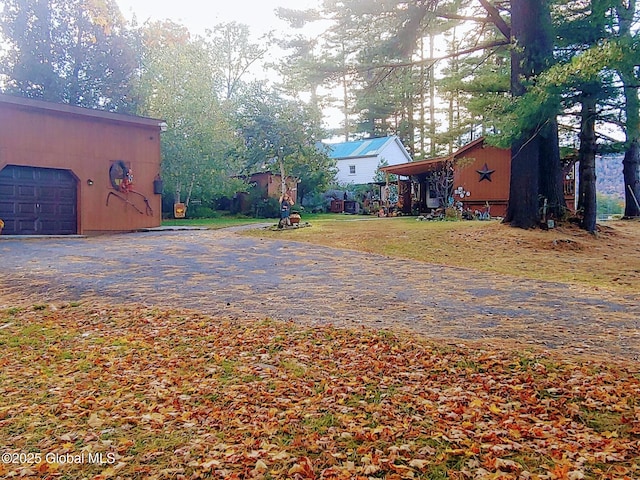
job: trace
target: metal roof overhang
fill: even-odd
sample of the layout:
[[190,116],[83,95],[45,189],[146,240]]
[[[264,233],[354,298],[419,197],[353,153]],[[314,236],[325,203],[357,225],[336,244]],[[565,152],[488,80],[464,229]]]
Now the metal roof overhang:
[[380,170],[389,174],[394,174],[402,176],[415,176],[428,173],[436,170],[442,166],[446,161],[454,161],[470,150],[478,146],[483,147],[485,140],[483,136],[458,149],[456,152],[448,156],[439,157],[389,166],[382,167]]
[[382,171],[389,174],[394,174],[402,176],[415,176],[431,172],[439,168],[449,157],[441,157],[437,158],[400,164],[382,167],[379,169]]

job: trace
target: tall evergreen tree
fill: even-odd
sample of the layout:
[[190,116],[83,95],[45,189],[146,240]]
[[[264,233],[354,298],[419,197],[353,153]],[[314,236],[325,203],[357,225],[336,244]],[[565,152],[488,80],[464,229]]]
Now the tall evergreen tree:
[[619,66],[618,71],[624,85],[624,92],[626,103],[626,150],[623,162],[623,172],[625,192],[625,218],[640,218],[640,101],[639,97],[640,77],[638,70],[640,63],[640,46],[638,45],[637,4],[636,0],[619,0],[615,8],[618,19],[618,33],[620,43],[626,54]]
[[424,97],[433,77],[428,70],[413,63],[413,56],[417,50],[417,44],[426,35],[427,15],[438,2],[434,0],[423,0],[408,3],[400,0],[387,0],[380,2],[372,2],[368,0],[350,0],[343,2],[324,2],[321,9],[315,12],[284,11],[280,12],[294,25],[299,27],[309,21],[322,20],[328,21],[328,27],[320,38],[314,40],[316,74],[309,78],[322,79],[325,86],[341,93],[339,108],[344,115],[343,127],[339,133],[348,141],[355,135],[374,136],[396,134],[401,136],[409,148],[413,151],[417,116],[414,111]]
[[[511,147],[512,162],[509,201],[505,221],[515,227],[528,228],[535,227],[542,218],[541,201],[546,202],[547,213],[558,218],[564,214],[565,208],[558,137],[557,112],[552,104],[550,109],[540,109],[533,105],[527,105],[535,110],[528,115],[530,126],[524,126]],[[553,38],[548,0],[511,0],[511,23],[510,30],[512,38],[511,69],[511,92],[514,97],[523,97],[527,91],[527,82],[534,81],[535,77],[549,67],[553,59]]]
[[618,89],[612,89],[611,66],[615,62],[611,55],[614,51],[607,47],[607,41],[613,30],[610,12],[616,0],[592,0],[588,2],[576,2],[564,0],[557,3],[556,10],[557,17],[555,28],[557,40],[557,55],[563,63],[556,72],[551,72],[552,79],[550,83],[555,87],[559,85],[564,89],[564,107],[567,112],[579,106],[580,112],[578,163],[579,167],[578,206],[578,212],[581,217],[581,227],[590,232],[596,231],[597,210],[596,179],[596,155],[598,151],[597,124],[602,122],[603,116],[599,115],[600,104],[610,95],[619,95]]

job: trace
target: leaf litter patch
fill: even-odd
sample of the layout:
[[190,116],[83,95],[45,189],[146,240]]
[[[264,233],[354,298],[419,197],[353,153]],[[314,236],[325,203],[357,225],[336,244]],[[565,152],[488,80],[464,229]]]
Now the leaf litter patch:
[[166,310],[137,306],[119,307],[77,303],[8,308],[0,312],[2,382],[0,386],[0,440],[8,454],[37,453],[49,459],[79,458],[82,462],[1,462],[0,475],[6,478],[321,478],[325,479],[372,478],[443,478],[632,479],[640,476],[640,365],[564,357],[543,351],[514,349],[486,345],[431,343],[418,336],[364,328],[307,327],[287,322],[214,317],[187,310]]

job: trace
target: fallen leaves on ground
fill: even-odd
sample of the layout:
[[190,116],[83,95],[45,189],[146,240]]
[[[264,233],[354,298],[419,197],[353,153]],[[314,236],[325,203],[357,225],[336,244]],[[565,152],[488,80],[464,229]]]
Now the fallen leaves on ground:
[[212,317],[189,311],[73,304],[13,308],[0,312],[0,447],[3,453],[0,474],[3,478],[86,479],[132,478],[175,479],[225,478],[356,479],[466,478],[519,479],[640,478],[640,378],[637,365],[571,360],[541,352],[472,348],[468,346],[436,344],[402,334],[368,329],[339,329],[328,326],[308,327],[265,320],[257,323]]

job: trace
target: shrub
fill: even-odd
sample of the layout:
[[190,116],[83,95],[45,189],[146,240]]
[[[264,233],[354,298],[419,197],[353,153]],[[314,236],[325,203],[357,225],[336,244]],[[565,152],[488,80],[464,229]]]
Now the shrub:
[[258,218],[278,218],[280,215],[280,207],[278,199],[270,197],[265,199],[256,199],[253,204],[254,217]]
[[197,206],[193,206],[188,209],[187,213],[190,218],[216,218],[220,216],[220,214],[211,208],[209,207],[199,205]]

